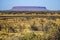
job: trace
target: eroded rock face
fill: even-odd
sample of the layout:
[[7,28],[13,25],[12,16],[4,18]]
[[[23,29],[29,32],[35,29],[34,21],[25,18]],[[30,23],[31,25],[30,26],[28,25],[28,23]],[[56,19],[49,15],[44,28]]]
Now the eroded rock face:
[[43,11],[48,9],[46,7],[42,7],[34,6],[16,6],[11,9],[9,10],[14,11]]

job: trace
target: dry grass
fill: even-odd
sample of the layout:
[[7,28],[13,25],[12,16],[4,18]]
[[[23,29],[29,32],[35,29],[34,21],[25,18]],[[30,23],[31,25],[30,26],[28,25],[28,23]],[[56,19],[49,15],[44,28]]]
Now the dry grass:
[[18,18],[14,18],[2,20],[0,20],[0,40],[60,40],[60,39],[58,39],[60,35],[59,33],[60,29],[60,19],[59,18],[55,18],[54,20],[50,18],[49,20],[49,18],[35,17],[28,17],[30,18],[24,17],[20,17]]

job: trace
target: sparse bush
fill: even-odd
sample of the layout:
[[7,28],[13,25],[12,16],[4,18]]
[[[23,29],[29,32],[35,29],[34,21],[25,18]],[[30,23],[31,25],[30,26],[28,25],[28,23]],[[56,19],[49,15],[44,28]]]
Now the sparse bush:
[[[58,36],[58,34],[60,38],[60,33],[59,35],[60,31],[60,21],[59,23],[60,19],[58,17],[57,19],[55,18],[54,20],[50,18],[51,19],[47,18],[35,17],[31,16],[33,17],[30,17],[30,19],[27,17],[14,18],[2,20],[0,20],[0,37],[1,39],[5,39],[8,40],[10,37],[11,39],[10,40],[55,40]],[[44,13],[43,12],[43,14],[44,14]],[[3,35],[3,33],[4,33],[4,34]],[[16,33],[17,33],[17,34],[16,35]]]

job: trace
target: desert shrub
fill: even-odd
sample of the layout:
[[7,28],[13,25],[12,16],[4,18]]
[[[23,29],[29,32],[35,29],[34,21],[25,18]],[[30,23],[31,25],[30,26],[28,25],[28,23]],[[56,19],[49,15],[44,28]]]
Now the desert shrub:
[[[11,38],[11,40],[13,39],[14,40],[52,40],[58,37],[56,36],[59,35],[60,38],[60,34],[57,34],[60,32],[60,25],[57,25],[60,23],[59,20],[56,20],[56,23],[55,20],[50,19],[50,20],[46,18],[45,19],[43,18],[36,18],[32,17],[31,19],[21,18],[16,18],[3,20],[0,20],[0,29],[1,33],[0,34],[0,38],[2,35],[1,36],[2,32],[5,32],[7,34],[8,33],[10,35],[6,35]],[[3,27],[4,30],[3,31],[1,30]],[[3,39],[4,36],[5,39],[5,35],[1,38]],[[14,33],[19,33],[17,35]],[[46,22],[46,20],[47,20],[47,21]],[[11,34],[12,33],[14,34]],[[21,35],[20,36],[20,34],[21,34]],[[23,36],[22,37],[22,35],[23,35]],[[7,37],[6,38],[7,40]],[[14,38],[15,38],[16,39],[14,39]]]

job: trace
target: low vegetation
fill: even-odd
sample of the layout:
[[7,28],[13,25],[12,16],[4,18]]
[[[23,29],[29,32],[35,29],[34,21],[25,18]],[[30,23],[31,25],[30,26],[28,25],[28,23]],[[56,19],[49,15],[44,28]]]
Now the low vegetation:
[[53,19],[49,17],[18,17],[14,18],[10,18],[2,20],[0,20],[0,40],[60,40],[60,18],[55,18]]

